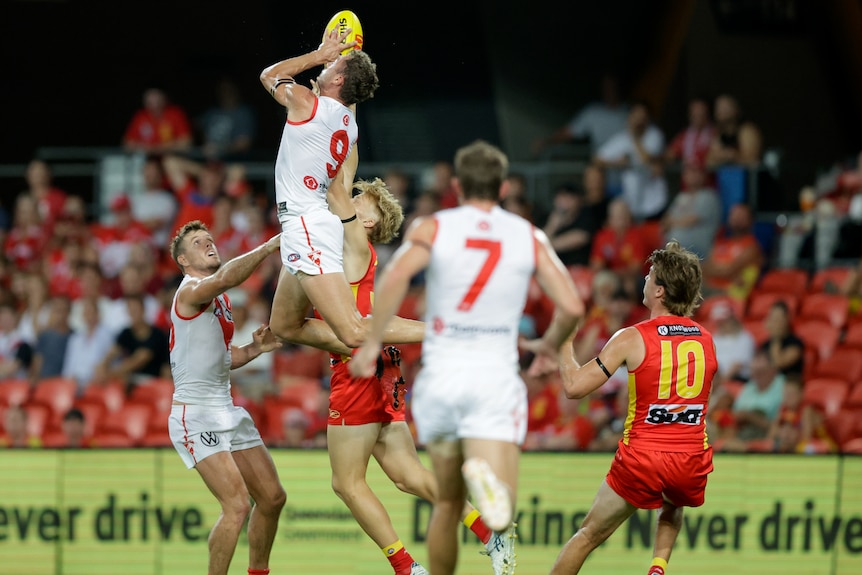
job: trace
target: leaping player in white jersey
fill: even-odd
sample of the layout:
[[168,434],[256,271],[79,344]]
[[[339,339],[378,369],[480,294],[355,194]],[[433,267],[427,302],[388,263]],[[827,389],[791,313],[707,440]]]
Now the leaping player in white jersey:
[[457,151],[454,183],[461,197],[461,206],[417,219],[406,233],[404,242],[385,268],[376,293],[374,312],[368,336],[348,366],[355,376],[373,375],[386,323],[398,309],[412,277],[426,267],[426,329],[422,352],[422,368],[413,387],[412,411],[420,442],[426,445],[439,488],[428,530],[429,572],[439,575],[455,572],[458,551],[457,528],[467,490],[489,527],[500,533],[512,523],[516,494],[520,446],[525,438],[527,418],[527,392],[518,370],[518,327],[530,280],[534,275],[556,305],[554,320],[543,336],[545,352],[551,354],[574,329],[585,308],[569,274],[541,230],[497,205],[509,162],[501,150],[480,140]]
[[247,410],[233,405],[229,371],[281,346],[268,327],[262,326],[254,333],[252,342],[239,346],[232,344],[234,329],[227,290],[244,282],[265,259],[279,249],[280,239],[277,235],[264,244],[222,265],[214,241],[205,225],[198,220],[184,224],[171,243],[171,255],[185,276],[176,292],[171,310],[170,359],[175,389],[169,421],[169,433],[174,446],[187,467],[196,469],[221,506],[221,513],[209,535],[208,575],[226,575],[242,528],[248,517],[249,575],[269,574],[269,557],[286,496],[273,462]]
[[[372,97],[379,84],[375,65],[364,51],[352,50],[341,56],[342,51],[355,46],[356,42],[342,43],[351,30],[339,34],[335,27],[315,51],[279,62],[263,70],[259,78],[275,100],[288,109],[275,167],[276,208],[282,231],[281,257],[283,264],[272,306],[270,326],[275,335],[290,342],[315,346],[339,353],[343,347],[354,348],[360,344],[367,328],[356,308],[355,299],[343,271],[343,223],[328,208],[328,194],[349,195],[349,191],[336,176],[359,136],[353,106]],[[320,65],[327,65],[320,74],[313,89],[296,83],[295,75]],[[320,330],[320,323],[306,322],[311,303],[332,330]],[[330,341],[333,332],[339,341]]]

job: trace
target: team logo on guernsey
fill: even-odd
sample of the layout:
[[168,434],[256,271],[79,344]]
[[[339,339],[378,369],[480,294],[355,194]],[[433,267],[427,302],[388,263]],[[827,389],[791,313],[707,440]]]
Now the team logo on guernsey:
[[699,326],[693,326],[677,324],[665,324],[657,326],[658,335],[663,336],[701,336],[702,334]]
[[345,114],[342,119],[342,123],[346,126],[348,126],[350,122],[350,120],[349,115]]
[[219,445],[219,439],[218,435],[214,432],[203,432],[200,436],[202,443],[207,446],[212,447]]
[[218,318],[224,317],[227,321],[232,321],[232,313],[230,308],[223,308],[219,306],[216,306],[213,311],[214,315]]
[[316,179],[312,176],[308,175],[303,178],[303,181],[306,187],[311,190],[315,190],[319,188],[319,184]]
[[672,424],[677,423],[687,425],[696,425],[700,424],[702,419],[704,408],[704,404],[653,404],[649,406],[647,418],[646,416],[645,422],[651,424]]
[[320,265],[320,259],[321,251],[319,250],[313,250],[307,254],[308,259],[318,266]]
[[445,324],[441,317],[434,317],[432,322],[434,333],[439,334],[443,332],[445,328]]
[[479,230],[486,231],[488,231],[491,227],[490,223],[487,221],[483,220],[479,222],[477,226]]

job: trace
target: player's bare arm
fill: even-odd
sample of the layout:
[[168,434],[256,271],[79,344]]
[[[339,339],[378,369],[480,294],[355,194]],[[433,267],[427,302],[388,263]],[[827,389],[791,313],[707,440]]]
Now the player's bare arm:
[[232,345],[231,350],[231,369],[235,369],[241,367],[254,359],[264,353],[270,352],[282,347],[282,343],[275,337],[268,326],[262,325],[253,333],[253,341],[249,343],[239,346]]
[[339,35],[336,27],[330,33],[316,50],[308,53],[281,61],[266,68],[260,73],[260,80],[263,86],[272,96],[275,100],[290,110],[297,107],[312,106],[316,97],[311,89],[296,83],[295,76],[307,70],[336,61],[343,50],[356,46],[356,42],[342,43],[353,30],[347,29]]
[[560,352],[560,372],[566,396],[571,399],[577,399],[585,397],[603,385],[618,368],[624,364],[630,369],[634,369],[642,362],[645,355],[645,348],[642,337],[635,327],[627,327],[616,332],[604,347],[597,357],[582,365],[577,362],[574,353],[571,336],[562,344]]
[[[217,296],[245,281],[268,256],[278,251],[280,244],[280,233],[265,243],[252,250],[229,261],[223,265],[214,273],[205,277],[198,278],[185,284],[178,293],[177,300],[178,311],[181,315],[190,316],[200,312],[201,306],[208,305]],[[201,251],[204,255],[211,256],[217,253],[211,237],[207,234],[199,233],[187,239],[190,245],[187,251]],[[179,263],[184,266],[188,264],[181,259],[191,257],[185,253],[179,256]]]

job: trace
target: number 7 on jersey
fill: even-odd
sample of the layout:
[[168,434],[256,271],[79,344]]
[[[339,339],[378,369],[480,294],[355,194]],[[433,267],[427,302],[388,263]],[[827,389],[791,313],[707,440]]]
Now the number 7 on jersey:
[[479,272],[462,300],[458,306],[458,311],[469,311],[472,307],[487,283],[499,261],[501,256],[501,243],[495,240],[479,239],[475,239],[467,238],[465,247],[469,249],[478,249],[487,251],[487,257]]

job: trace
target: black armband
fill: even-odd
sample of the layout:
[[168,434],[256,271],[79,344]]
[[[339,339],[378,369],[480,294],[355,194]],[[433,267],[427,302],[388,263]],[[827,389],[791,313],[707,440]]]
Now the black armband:
[[595,359],[595,360],[597,364],[608,378],[610,378],[611,374],[599,358],[598,355]]
[[341,222],[344,224],[351,222],[357,219],[357,215],[355,213],[354,215],[350,217],[345,219],[341,219]]
[[291,83],[291,84],[296,82],[293,78],[289,78],[287,79],[280,79],[275,82],[271,88],[271,92],[274,96],[280,84],[281,85]]

